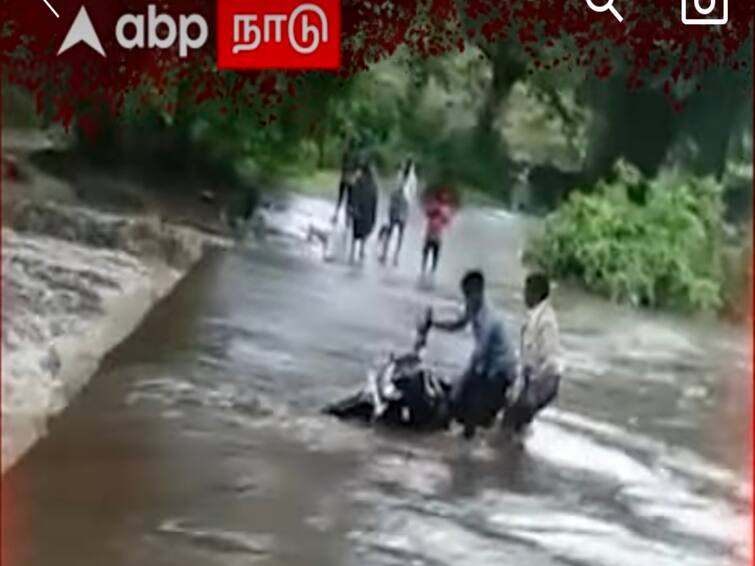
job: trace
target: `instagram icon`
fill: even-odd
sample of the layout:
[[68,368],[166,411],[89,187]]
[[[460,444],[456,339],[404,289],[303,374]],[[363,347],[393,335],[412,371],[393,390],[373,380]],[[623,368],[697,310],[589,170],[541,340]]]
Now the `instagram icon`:
[[[728,21],[728,0],[681,0],[682,20],[683,24],[688,25],[725,25]],[[692,6],[687,6],[691,2]]]

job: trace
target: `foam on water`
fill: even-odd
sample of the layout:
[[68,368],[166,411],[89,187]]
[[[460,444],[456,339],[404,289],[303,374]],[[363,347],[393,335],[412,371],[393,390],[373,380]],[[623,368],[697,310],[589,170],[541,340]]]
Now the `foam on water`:
[[3,465],[5,470],[44,433],[46,420],[63,409],[96,369],[101,357],[130,333],[150,306],[176,282],[181,273],[166,266],[157,268],[119,250],[93,248],[51,238],[22,234],[3,227],[3,350],[2,363]]
[[[550,423],[540,421],[528,443],[528,451],[535,457],[549,462],[563,469],[572,469],[596,478],[616,483],[617,497],[629,506],[635,516],[661,521],[674,531],[694,538],[713,541],[734,550],[741,556],[746,550],[743,537],[749,517],[733,510],[725,502],[695,494],[683,477],[669,473],[669,469],[660,466],[651,468],[617,448],[610,448],[582,434],[566,432]],[[623,436],[620,430],[603,424],[592,428],[615,435]],[[701,465],[697,467],[709,470],[710,466]],[[645,449],[651,443],[645,442]],[[667,454],[667,461],[673,458]]]
[[158,528],[158,533],[167,536],[172,536],[214,552],[231,553],[240,553],[253,562],[269,557],[275,546],[272,537],[258,534],[218,529],[204,526],[181,519],[170,519],[163,522]]

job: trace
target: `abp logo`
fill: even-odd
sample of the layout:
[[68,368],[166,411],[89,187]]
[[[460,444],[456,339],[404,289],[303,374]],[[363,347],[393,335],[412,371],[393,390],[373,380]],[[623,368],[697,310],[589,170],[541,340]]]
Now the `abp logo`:
[[217,0],[217,65],[221,69],[338,69],[340,65],[340,0],[278,0],[274,3],[267,0]]
[[[208,36],[208,24],[201,14],[180,15],[177,19],[166,13],[158,13],[157,8],[153,3],[147,6],[147,15],[127,13],[118,18],[115,29],[115,37],[119,46],[126,50],[143,49],[169,49],[177,45],[179,57],[184,58],[188,56],[190,50],[196,50],[204,46]],[[79,43],[84,43],[104,57],[107,56],[86,8],[82,5],[58,51],[59,56]]]

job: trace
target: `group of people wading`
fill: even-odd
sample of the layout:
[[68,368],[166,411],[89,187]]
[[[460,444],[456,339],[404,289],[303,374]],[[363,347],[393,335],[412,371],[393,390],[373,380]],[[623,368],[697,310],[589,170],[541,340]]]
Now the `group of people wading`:
[[[474,347],[465,371],[454,383],[451,395],[451,411],[454,420],[463,425],[465,438],[473,438],[477,428],[488,428],[502,411],[502,429],[518,436],[525,432],[536,415],[557,398],[561,376],[559,333],[555,313],[550,302],[550,281],[544,273],[531,273],[524,283],[524,298],[527,314],[521,328],[519,353],[504,328],[503,321],[487,298],[484,274],[479,271],[469,271],[460,282],[465,308],[459,316],[448,320],[439,319],[428,309],[423,334],[432,328],[452,332],[471,327],[474,338]],[[338,199],[333,219],[336,224],[342,205],[346,207],[346,225],[352,236],[349,256],[351,261],[364,261],[365,246],[376,224],[379,191],[368,150],[351,139],[344,153]],[[386,263],[395,235],[395,245],[392,257],[393,265],[398,264],[411,204],[418,189],[417,171],[413,160],[407,159],[401,166],[390,194],[387,218],[378,233],[378,258],[381,263]],[[422,274],[434,273],[437,268],[444,232],[450,223],[456,208],[454,196],[450,188],[441,184],[428,187],[422,195],[426,224],[422,255]]]
[[[335,225],[338,221],[341,209],[345,207],[345,224],[351,238],[349,257],[351,262],[364,261],[366,254],[366,245],[376,226],[379,189],[368,149],[351,137],[343,154],[341,176],[336,207],[332,220]],[[382,264],[386,264],[393,243],[392,263],[398,265],[403,244],[405,230],[409,217],[410,207],[417,194],[419,185],[415,162],[409,157],[400,167],[390,193],[386,219],[378,231],[378,259]],[[422,273],[434,273],[438,266],[443,234],[451,221],[455,208],[450,188],[434,184],[423,191],[423,202],[426,219],[426,230],[422,253]]]

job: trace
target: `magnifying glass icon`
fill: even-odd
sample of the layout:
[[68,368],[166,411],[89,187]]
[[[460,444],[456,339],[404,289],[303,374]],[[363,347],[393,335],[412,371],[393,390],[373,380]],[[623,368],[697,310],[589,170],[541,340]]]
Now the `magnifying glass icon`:
[[614,8],[613,4],[613,0],[607,0],[601,5],[596,4],[594,0],[586,0],[588,7],[592,10],[599,13],[610,11],[619,22],[623,22],[623,19],[620,13]]

